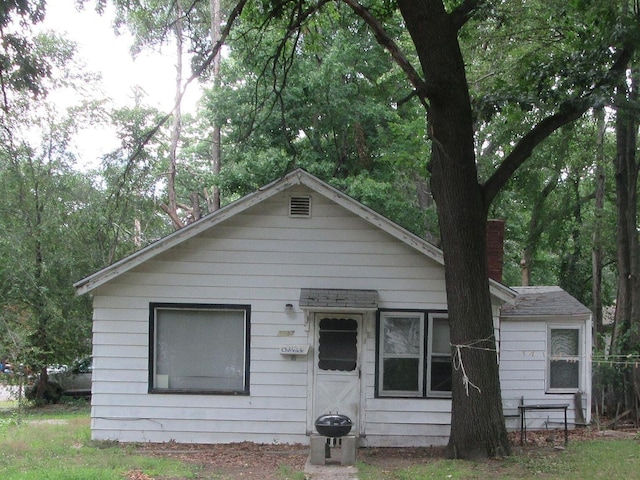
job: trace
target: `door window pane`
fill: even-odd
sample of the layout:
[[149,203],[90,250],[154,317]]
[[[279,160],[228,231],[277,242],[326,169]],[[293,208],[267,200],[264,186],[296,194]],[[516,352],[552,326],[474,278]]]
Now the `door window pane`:
[[318,353],[319,361],[318,367],[323,370],[354,371],[357,365],[357,321],[353,319],[331,318],[322,318],[319,323],[319,349]]

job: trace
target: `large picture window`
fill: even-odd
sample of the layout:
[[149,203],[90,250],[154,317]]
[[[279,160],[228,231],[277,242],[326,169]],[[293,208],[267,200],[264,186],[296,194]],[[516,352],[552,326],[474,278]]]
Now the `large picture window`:
[[548,359],[547,364],[548,371],[547,378],[547,388],[549,392],[577,392],[580,388],[580,375],[582,363],[580,359],[581,328],[577,327],[567,327],[550,327],[548,331],[548,336],[547,355]]
[[416,311],[380,311],[378,325],[378,355],[377,378],[377,395],[382,396],[411,397],[449,397],[451,390],[451,354],[447,313]]
[[150,309],[150,392],[184,393],[249,394],[249,344],[250,306],[185,305],[167,304],[151,304]]

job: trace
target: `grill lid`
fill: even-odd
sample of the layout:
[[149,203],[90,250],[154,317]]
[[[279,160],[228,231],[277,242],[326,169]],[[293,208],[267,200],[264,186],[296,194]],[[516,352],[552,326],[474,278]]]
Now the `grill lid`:
[[315,422],[315,426],[319,434],[329,437],[341,437],[347,435],[350,431],[353,425],[352,421],[348,416],[341,414],[326,414],[318,417]]

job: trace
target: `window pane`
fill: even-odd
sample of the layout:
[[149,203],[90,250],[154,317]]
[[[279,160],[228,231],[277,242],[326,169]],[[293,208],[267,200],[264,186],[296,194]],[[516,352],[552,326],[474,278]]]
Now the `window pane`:
[[448,354],[449,355],[451,351],[448,318],[433,318],[432,323],[432,332],[433,338],[432,349],[432,353]]
[[575,389],[579,388],[579,361],[552,360],[550,364],[550,388],[560,388]]
[[326,370],[351,371],[356,370],[357,362],[357,321],[352,319],[325,318],[320,320],[319,343],[319,349],[318,353],[319,359],[319,369]]
[[450,392],[452,384],[452,366],[450,357],[433,357],[431,363],[431,377],[430,391],[439,391]]
[[384,355],[411,355],[415,356],[420,354],[421,337],[420,324],[420,317],[390,317],[384,319]]
[[551,356],[577,356],[579,353],[579,329],[551,329]]
[[390,391],[407,391],[414,392],[419,391],[419,358],[389,358],[383,361],[384,372],[383,373],[383,390]]
[[245,370],[245,310],[227,310],[156,309],[155,382],[153,387],[181,390],[243,391],[245,386],[244,378]]

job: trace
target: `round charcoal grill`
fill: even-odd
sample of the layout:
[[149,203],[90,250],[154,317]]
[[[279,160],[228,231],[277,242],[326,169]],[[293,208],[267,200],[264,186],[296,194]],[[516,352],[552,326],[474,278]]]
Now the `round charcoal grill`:
[[348,435],[351,430],[353,423],[351,419],[345,415],[339,414],[326,414],[318,417],[315,422],[315,426],[319,434],[328,437],[342,437]]

